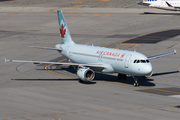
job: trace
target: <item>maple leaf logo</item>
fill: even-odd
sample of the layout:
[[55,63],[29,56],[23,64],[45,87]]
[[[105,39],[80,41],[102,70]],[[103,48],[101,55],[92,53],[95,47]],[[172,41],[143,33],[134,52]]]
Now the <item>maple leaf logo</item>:
[[66,38],[64,37],[66,33],[66,29],[64,29],[64,27],[62,23],[60,30],[61,38]]
[[121,57],[122,59],[125,55],[125,53],[121,55]]

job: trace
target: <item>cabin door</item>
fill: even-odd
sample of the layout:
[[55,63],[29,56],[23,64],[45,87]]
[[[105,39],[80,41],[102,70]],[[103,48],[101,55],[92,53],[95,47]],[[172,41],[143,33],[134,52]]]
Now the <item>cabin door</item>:
[[130,59],[132,55],[128,54],[130,55],[127,55],[124,62],[124,66],[125,68],[129,68],[129,65]]
[[98,61],[101,62],[103,61],[103,54],[99,54]]

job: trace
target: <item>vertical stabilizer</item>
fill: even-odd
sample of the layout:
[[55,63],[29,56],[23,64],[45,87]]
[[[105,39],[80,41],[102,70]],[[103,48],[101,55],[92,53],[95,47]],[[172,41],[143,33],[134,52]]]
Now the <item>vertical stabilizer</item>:
[[59,28],[60,34],[61,44],[74,44],[74,42],[73,42],[69,31],[65,21],[64,17],[62,13],[62,11],[58,10],[57,11],[58,18]]

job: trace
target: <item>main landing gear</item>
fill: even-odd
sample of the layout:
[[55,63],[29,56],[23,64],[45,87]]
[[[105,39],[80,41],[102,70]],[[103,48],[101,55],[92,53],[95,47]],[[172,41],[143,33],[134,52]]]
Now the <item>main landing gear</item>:
[[135,80],[134,87],[138,87],[139,85],[138,81],[138,77],[137,76],[133,76],[134,82]]
[[123,80],[126,80],[127,76],[124,74],[120,74],[119,72],[118,77],[118,78],[120,81],[123,77]]

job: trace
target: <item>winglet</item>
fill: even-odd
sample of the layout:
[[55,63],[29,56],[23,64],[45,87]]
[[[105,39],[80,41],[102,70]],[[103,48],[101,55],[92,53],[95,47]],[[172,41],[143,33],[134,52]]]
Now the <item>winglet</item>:
[[9,60],[4,57],[5,63],[8,62],[12,62],[12,60]]
[[4,58],[6,64],[7,60],[4,56]]
[[178,53],[177,52],[174,48],[174,54]]

